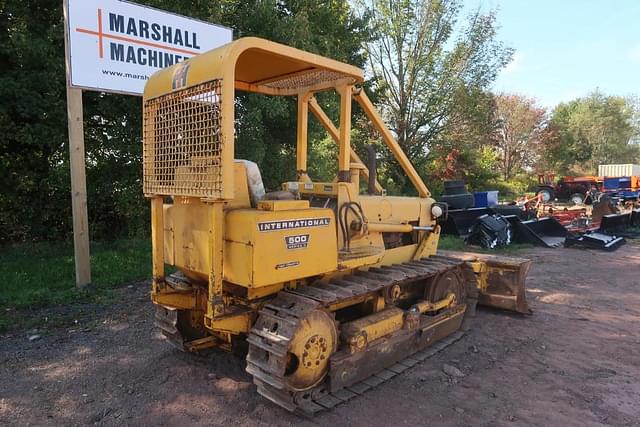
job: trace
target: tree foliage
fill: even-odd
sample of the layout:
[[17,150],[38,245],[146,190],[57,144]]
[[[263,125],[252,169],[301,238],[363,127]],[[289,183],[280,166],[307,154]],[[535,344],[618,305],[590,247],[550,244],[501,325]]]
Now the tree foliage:
[[456,96],[455,111],[441,135],[430,145],[426,173],[430,180],[428,185],[439,194],[442,186],[441,181],[452,179],[463,179],[470,189],[485,189],[487,184],[499,177],[498,164],[499,158],[492,138],[496,123],[496,104],[494,95],[486,91],[479,91],[469,92],[462,90]]
[[626,97],[627,104],[631,107],[632,111],[632,117],[631,121],[633,130],[633,132],[630,143],[635,145],[640,147],[640,96],[636,95]]
[[597,173],[597,166],[601,164],[624,163],[636,163],[640,161],[640,148],[636,141],[638,133],[637,114],[632,105],[627,99],[616,96],[608,96],[596,91],[586,97],[560,104],[553,110],[549,131],[550,135],[546,139],[543,158],[545,166],[560,173]]
[[0,6],[0,119],[0,180],[2,187],[0,194],[0,238],[24,238],[31,235],[46,236],[65,222],[70,213],[68,180],[61,171],[65,166],[65,155],[59,148],[66,135],[66,117],[64,75],[63,33],[61,17],[61,2],[21,1],[1,1]]
[[[462,26],[458,25],[461,3],[456,0],[403,0],[399,1],[369,0],[360,5],[371,17],[371,27],[374,37],[367,47],[369,58],[369,69],[373,76],[381,110],[389,126],[400,145],[423,173],[429,150],[456,120],[462,120],[456,115],[467,113],[460,105],[473,103],[472,99],[483,93],[495,79],[499,70],[509,62],[513,52],[496,39],[495,13],[482,14],[479,10],[472,14]],[[407,180],[399,167],[390,169],[391,177],[401,189],[406,191]]]
[[501,94],[496,97],[496,123],[494,135],[495,144],[500,157],[499,167],[504,181],[512,178],[523,170],[530,170],[536,164],[538,157],[542,140],[546,133],[546,109],[537,105],[534,99],[515,94]]

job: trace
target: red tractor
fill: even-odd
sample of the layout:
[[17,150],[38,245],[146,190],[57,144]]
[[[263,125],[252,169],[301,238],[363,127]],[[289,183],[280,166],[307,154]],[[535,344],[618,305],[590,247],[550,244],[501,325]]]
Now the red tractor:
[[544,203],[550,202],[556,199],[570,201],[577,205],[590,202],[591,195],[591,190],[602,191],[603,180],[599,177],[593,176],[567,177],[563,177],[555,184],[555,174],[551,173],[545,173],[543,174],[538,174],[538,189],[537,194],[540,195]]

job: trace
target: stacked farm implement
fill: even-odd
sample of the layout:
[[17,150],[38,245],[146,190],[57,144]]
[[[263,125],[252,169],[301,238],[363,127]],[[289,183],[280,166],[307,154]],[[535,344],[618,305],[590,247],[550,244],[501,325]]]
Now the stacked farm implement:
[[[462,194],[468,194],[465,198],[465,207],[457,206],[453,209],[449,209],[447,216],[441,219],[442,233],[463,237],[466,243],[490,249],[512,243],[526,243],[549,248],[564,247],[583,247],[593,249],[614,250],[626,242],[624,237],[635,238],[640,234],[631,228],[640,226],[640,209],[610,193],[589,192],[587,197],[592,206],[560,206],[548,201],[540,193],[533,197],[524,197],[512,204],[498,204],[497,191],[475,192],[473,205],[470,204],[471,194],[467,193],[460,181],[455,181],[455,186],[445,185],[445,194],[450,188],[454,188]],[[445,202],[452,197],[446,194],[440,200]]]

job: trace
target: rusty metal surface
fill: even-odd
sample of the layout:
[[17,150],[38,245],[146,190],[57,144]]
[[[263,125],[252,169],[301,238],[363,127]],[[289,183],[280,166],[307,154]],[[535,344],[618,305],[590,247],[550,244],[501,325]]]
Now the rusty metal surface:
[[478,298],[478,304],[495,308],[518,312],[524,314],[531,314],[526,299],[526,280],[531,264],[531,260],[522,258],[463,252],[442,251],[438,253],[466,262],[463,269],[466,278],[471,279],[478,276],[473,270],[472,264],[476,262],[484,263],[486,267],[486,286],[483,290],[479,285]]
[[514,311],[525,314],[530,314],[531,312],[526,301],[525,281],[531,262],[527,260],[514,268],[510,269],[503,266],[498,267],[492,266],[491,260],[486,262],[490,269],[487,280],[487,289],[479,291],[478,304]]
[[323,284],[282,291],[261,310],[257,321],[248,338],[247,370],[253,377],[259,393],[271,401],[288,410],[311,414],[334,406],[365,392],[430,356],[461,337],[460,329],[467,305],[462,305],[436,316],[421,315],[420,320],[414,329],[403,329],[377,340],[365,351],[350,355],[348,349],[344,347],[332,355],[326,380],[311,389],[300,391],[291,390],[287,383],[288,348],[299,325],[310,311],[327,307],[342,300],[376,293],[383,295],[386,290],[394,285],[428,279],[451,270],[459,270],[463,262],[447,257],[436,256],[425,259],[403,264],[360,271]]
[[427,320],[424,315],[419,331],[403,329],[379,340],[364,351],[351,354],[343,351],[337,353],[331,358],[330,379],[329,390],[334,392],[364,380],[373,374],[388,379],[387,368],[392,366],[406,357],[415,353],[437,342],[456,331],[460,328],[465,310],[464,306],[453,313],[446,313]]

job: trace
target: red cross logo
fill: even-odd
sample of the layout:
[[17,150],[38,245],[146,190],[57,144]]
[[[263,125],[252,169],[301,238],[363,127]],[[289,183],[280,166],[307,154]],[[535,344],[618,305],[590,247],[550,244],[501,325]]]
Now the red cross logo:
[[198,52],[165,45],[149,41],[136,39],[129,37],[113,34],[103,32],[102,23],[102,9],[97,9],[97,15],[98,27],[97,31],[83,28],[74,29],[78,32],[96,36],[98,37],[99,51],[99,57],[104,58],[104,39],[109,39],[121,41],[129,43],[152,47],[175,52],[185,54],[192,56],[198,54]]

